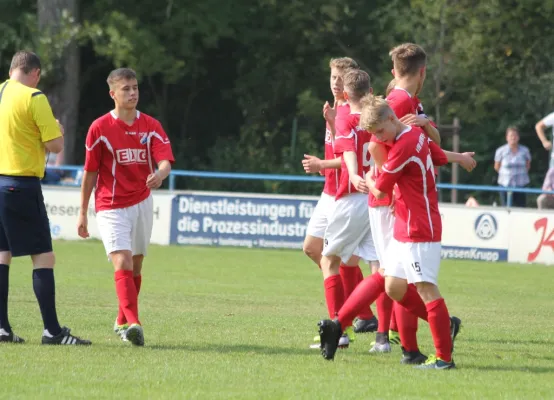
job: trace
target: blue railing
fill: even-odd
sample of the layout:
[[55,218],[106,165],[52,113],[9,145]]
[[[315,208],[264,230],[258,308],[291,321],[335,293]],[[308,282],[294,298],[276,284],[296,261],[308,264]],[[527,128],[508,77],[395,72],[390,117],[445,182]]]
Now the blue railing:
[[[324,182],[324,178],[320,176],[298,175],[273,174],[242,173],[181,170],[172,170],[169,177],[169,190],[173,192],[176,188],[176,177],[194,177],[199,178],[222,179],[256,180],[277,181],[314,182]],[[507,206],[510,207],[512,203],[512,193],[542,194],[543,193],[554,195],[554,191],[545,191],[535,188],[514,188],[488,185],[474,185],[460,184],[438,183],[437,185],[438,189],[474,191],[507,192]],[[82,172],[82,166],[68,166],[50,167],[48,169],[70,171],[77,173]],[[80,186],[80,179],[78,179],[71,185]]]

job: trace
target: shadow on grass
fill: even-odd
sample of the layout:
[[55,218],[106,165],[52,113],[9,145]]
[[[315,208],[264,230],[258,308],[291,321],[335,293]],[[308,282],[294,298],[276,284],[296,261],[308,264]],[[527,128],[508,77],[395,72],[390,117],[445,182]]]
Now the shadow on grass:
[[160,350],[181,351],[220,353],[218,354],[229,353],[258,354],[267,355],[277,355],[281,354],[286,355],[307,355],[311,354],[316,356],[320,353],[316,350],[308,349],[303,349],[291,347],[284,348],[280,347],[272,347],[255,345],[241,344],[234,345],[232,344],[208,344],[204,345],[190,344],[177,344],[175,345],[155,345],[147,346],[147,348],[155,351]]

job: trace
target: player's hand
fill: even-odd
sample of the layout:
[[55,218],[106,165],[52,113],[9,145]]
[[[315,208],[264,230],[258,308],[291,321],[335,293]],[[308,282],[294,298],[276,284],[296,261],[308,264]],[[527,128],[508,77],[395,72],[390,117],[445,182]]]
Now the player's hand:
[[430,121],[426,117],[417,115],[415,114],[407,114],[400,119],[400,122],[406,125],[413,125],[421,127],[423,127],[429,123]]
[[77,225],[78,235],[82,238],[87,238],[90,236],[88,230],[88,218],[86,214],[82,215],[79,215]]
[[304,156],[304,160],[302,160],[302,164],[305,171],[308,174],[316,173],[321,172],[322,168],[321,167],[321,161],[322,160],[317,157],[310,155],[305,154]]
[[162,185],[163,181],[157,172],[149,175],[146,182],[146,186],[151,189],[156,189],[160,187]]
[[552,142],[548,140],[545,140],[543,143],[543,147],[547,150],[551,150],[552,148]]
[[328,125],[334,126],[336,115],[336,110],[337,102],[336,99],[332,108],[329,103],[325,102],[323,109],[323,113],[324,119],[330,124]]
[[57,118],[56,121],[58,125],[62,135],[63,137],[65,133],[64,131],[64,127],[63,126]]
[[461,154],[462,156],[462,161],[461,159],[460,164],[466,171],[470,172],[476,167],[477,163],[475,159],[473,158],[475,154],[474,152],[466,152]]
[[350,180],[352,184],[356,189],[358,192],[365,193],[365,194],[369,193],[369,189],[367,184],[365,180],[363,178],[358,175],[350,176]]

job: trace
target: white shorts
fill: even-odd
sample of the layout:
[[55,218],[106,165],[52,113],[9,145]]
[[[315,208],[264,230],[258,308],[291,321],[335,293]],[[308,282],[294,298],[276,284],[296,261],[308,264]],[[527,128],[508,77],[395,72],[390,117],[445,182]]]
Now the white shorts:
[[125,208],[106,210],[98,212],[96,217],[99,231],[101,237],[108,257],[111,253],[116,251],[127,250],[131,251],[133,255],[146,255],[148,246],[150,242],[153,225],[153,199],[151,194],[148,198],[135,205]]
[[390,247],[391,253],[395,258],[391,257],[391,263],[385,267],[385,276],[391,276],[407,280],[409,283],[428,282],[437,285],[441,259],[441,242],[399,242],[393,239]]
[[[394,216],[391,211],[389,206],[382,206],[378,207],[369,207],[369,217],[373,241],[378,259],[379,259],[380,267],[382,268],[391,263],[391,243],[393,239],[394,222],[395,220]],[[392,262],[394,262],[394,258],[392,258]]]
[[328,224],[329,218],[333,211],[335,201],[334,197],[329,195],[323,192],[313,212],[308,224],[307,230],[307,234],[314,237],[323,239],[325,234],[326,229]]
[[341,258],[342,262],[347,262],[354,254],[367,262],[378,260],[372,238],[368,215],[367,200],[367,195],[358,193],[347,196],[335,201],[335,206],[332,215],[330,216],[324,239],[324,247],[322,255],[327,256],[337,256]]

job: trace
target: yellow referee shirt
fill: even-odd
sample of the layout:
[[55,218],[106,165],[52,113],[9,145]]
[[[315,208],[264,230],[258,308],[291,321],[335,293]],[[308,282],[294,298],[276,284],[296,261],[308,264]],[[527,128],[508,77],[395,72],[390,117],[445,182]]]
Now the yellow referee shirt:
[[48,101],[45,95],[37,89],[26,86],[14,80],[8,80],[0,84],[0,175],[19,176],[43,177],[45,170],[45,142],[61,137],[61,132]]

